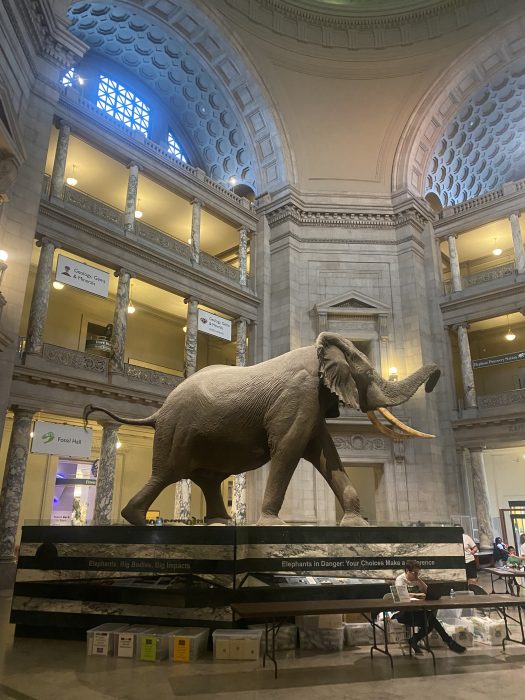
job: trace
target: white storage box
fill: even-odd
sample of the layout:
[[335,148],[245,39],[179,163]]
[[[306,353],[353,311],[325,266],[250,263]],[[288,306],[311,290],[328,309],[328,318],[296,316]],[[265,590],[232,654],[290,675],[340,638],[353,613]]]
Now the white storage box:
[[114,656],[117,645],[117,634],[130,626],[126,623],[105,623],[87,631],[86,635],[87,643],[87,655],[108,656]]
[[344,643],[345,629],[343,625],[338,628],[299,629],[300,648],[304,650],[329,651],[342,651]]
[[486,644],[497,646],[501,645],[505,636],[505,625],[502,619],[493,620],[487,617],[471,617],[471,621],[474,627],[474,634],[476,641],[480,641]]
[[128,658],[135,658],[137,655],[137,648],[139,635],[153,628],[151,625],[131,625],[122,631],[118,632],[117,635],[115,655],[119,657]]
[[464,618],[459,618],[454,626],[455,630],[452,638],[458,643],[468,648],[473,647],[474,643],[474,626],[470,619]]
[[169,652],[169,640],[174,634],[179,632],[180,628],[161,627],[154,627],[143,632],[138,635],[137,652],[137,658],[143,661],[160,661],[168,658]]
[[295,620],[296,624],[299,629],[339,629],[343,623],[343,618],[342,614],[328,614],[324,615],[312,615],[296,616]]
[[213,639],[214,659],[246,660],[254,660],[259,658],[263,629],[224,629],[222,630],[215,630],[212,634]]
[[[447,648],[447,644],[442,640],[438,633],[433,629],[428,636],[429,642],[429,646],[432,648]],[[455,632],[455,625],[448,624],[442,621],[442,625],[445,631],[452,639]],[[424,647],[424,638],[420,644]]]
[[[297,648],[297,626],[289,624],[282,624],[276,634],[275,639],[275,651],[293,650]],[[250,629],[262,630],[261,642],[264,649],[265,637],[265,625],[249,625]],[[268,643],[271,650],[271,630],[269,627],[268,634]]]
[[368,645],[372,632],[370,623],[367,622],[363,623],[344,623],[344,641],[347,646],[351,646]]
[[[396,620],[389,620],[387,625],[388,633],[388,643],[390,644],[404,642],[407,638],[406,631],[407,627]],[[376,630],[376,639],[378,643],[384,643],[384,639],[383,622],[381,621],[377,623]],[[368,640],[371,645],[373,642],[373,632],[372,625],[368,625],[369,631],[369,636]]]
[[192,662],[205,653],[207,649],[209,634],[209,629],[205,628],[190,627],[179,629],[176,633],[170,636],[169,641],[169,658],[174,661]]

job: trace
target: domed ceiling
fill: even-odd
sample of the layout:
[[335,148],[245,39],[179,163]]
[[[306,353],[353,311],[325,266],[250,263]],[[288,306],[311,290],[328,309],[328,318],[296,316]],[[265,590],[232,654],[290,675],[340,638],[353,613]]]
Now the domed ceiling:
[[426,194],[433,193],[437,195],[443,206],[450,206],[478,196],[498,187],[507,182],[525,178],[525,64],[521,64],[505,71],[476,93],[458,112],[456,116],[446,129],[436,146],[428,167],[426,179]]
[[403,13],[417,9],[426,9],[445,4],[443,0],[375,0],[372,2],[369,0],[279,0],[282,6],[291,6],[313,11],[322,12],[328,12],[332,14],[349,14],[365,16],[384,15]]
[[[280,151],[268,133],[268,117],[264,120],[260,115],[261,105],[256,102],[256,90],[251,79],[251,91],[247,92],[238,78],[235,96],[217,78],[193,44],[191,35],[197,28],[202,39],[202,27],[180,5],[174,6],[170,14],[174,21],[171,26],[132,6],[127,2],[80,2],[73,3],[69,11],[71,32],[90,46],[93,51],[121,64],[153,89],[191,140],[194,150],[200,154],[200,166],[214,179],[228,186],[228,180],[234,176],[239,184],[246,184],[256,191],[268,186],[272,177],[277,181],[280,177],[276,154]],[[228,58],[226,42],[220,37],[212,37],[208,35],[207,52],[216,45],[220,47],[220,56],[224,74],[234,62],[238,67],[241,63],[237,56]],[[256,128],[260,153],[256,153],[248,131]],[[249,96],[252,105],[244,111],[252,116],[248,126],[241,113]],[[175,19],[179,24],[181,35],[174,31]]]

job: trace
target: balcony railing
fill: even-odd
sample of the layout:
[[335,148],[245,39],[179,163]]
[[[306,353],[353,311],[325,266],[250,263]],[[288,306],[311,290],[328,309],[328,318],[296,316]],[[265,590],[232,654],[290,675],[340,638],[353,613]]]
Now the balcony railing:
[[525,389],[519,389],[492,395],[478,396],[478,409],[488,409],[504,407],[520,404],[525,408]]
[[131,364],[125,364],[125,372],[127,377],[132,380],[156,386],[161,386],[172,389],[179,385],[183,380],[183,377],[171,374],[165,373],[155,370]]
[[[485,283],[511,276],[515,273],[515,262],[510,262],[498,266],[492,267],[475,274],[461,277],[461,281],[463,290]],[[452,294],[452,281],[450,280],[444,283],[445,294]]]
[[53,364],[65,367],[90,371],[107,377],[109,362],[108,358],[98,355],[69,349],[45,343],[43,347],[43,352],[42,357]]

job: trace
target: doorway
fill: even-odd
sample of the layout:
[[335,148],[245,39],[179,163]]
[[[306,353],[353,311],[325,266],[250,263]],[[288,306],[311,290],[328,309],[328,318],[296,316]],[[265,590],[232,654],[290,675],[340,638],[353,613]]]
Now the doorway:
[[[357,492],[360,500],[362,516],[371,523],[377,521],[376,491],[380,477],[378,470],[382,473],[382,465],[372,464],[353,464],[344,466],[345,471]],[[336,521],[339,522],[343,516],[343,510],[336,498]]]

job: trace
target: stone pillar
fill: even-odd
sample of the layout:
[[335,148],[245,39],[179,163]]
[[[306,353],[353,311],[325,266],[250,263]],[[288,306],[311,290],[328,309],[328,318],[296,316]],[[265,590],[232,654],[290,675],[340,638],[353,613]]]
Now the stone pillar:
[[239,229],[239,279],[241,287],[246,287],[247,281],[247,251],[248,233],[248,229],[244,226]]
[[52,282],[52,271],[54,251],[56,246],[53,242],[46,238],[42,238],[36,243],[41,248],[32,298],[28,326],[26,349],[26,354],[41,354],[43,347],[43,340],[44,328],[47,316],[49,300],[50,290]]
[[191,521],[191,497],[192,483],[190,479],[182,479],[176,483],[175,490],[174,520]]
[[203,203],[197,199],[192,200],[191,240],[191,246],[190,261],[194,264],[198,264],[200,257],[200,238],[201,216],[202,207]]
[[134,232],[135,228],[135,212],[137,208],[137,201],[138,179],[139,167],[135,164],[131,162],[128,168],[128,181],[124,217],[124,232],[126,235]]
[[487,483],[483,455],[483,450],[480,446],[475,448],[469,448],[471,463],[473,486],[473,492],[475,504],[479,539],[481,548],[491,549],[494,540],[489,504]]
[[452,291],[455,292],[462,290],[461,274],[460,269],[459,259],[457,251],[456,240],[457,236],[451,234],[448,238],[449,257],[452,281]]
[[188,306],[186,329],[184,360],[184,377],[186,378],[196,372],[197,360],[198,328],[198,301],[192,297],[188,297],[185,301]]
[[14,415],[11,435],[6,460],[2,488],[0,496],[0,588],[5,587],[14,580],[15,558],[15,547],[29,447],[32,419],[35,411],[19,407],[13,407]]
[[127,332],[127,310],[129,302],[131,273],[121,269],[114,274],[119,277],[113,323],[113,332],[111,338],[111,344],[112,350],[109,365],[109,371],[124,374],[126,330]]
[[67,157],[69,141],[71,131],[70,126],[60,121],[59,131],[51,179],[50,191],[50,195],[54,197],[63,198]]
[[525,255],[519,219],[519,213],[512,213],[509,218],[511,224],[512,236],[515,258],[516,272],[521,273],[525,272]]
[[96,493],[94,508],[94,515],[93,519],[95,525],[107,525],[111,524],[111,520],[113,501],[115,472],[116,464],[116,448],[118,431],[120,424],[114,421],[102,419],[97,422],[103,427],[102,434],[100,456],[98,466]]
[[468,324],[459,324],[456,328],[457,332],[460,357],[461,374],[463,383],[465,408],[475,408],[477,405],[477,401],[471,357],[468,336]]
[[256,239],[256,231],[249,231],[248,235],[249,237],[250,263],[250,286],[251,290],[255,293],[257,288],[256,281],[256,246],[257,248]]
[[[234,476],[233,492],[232,499],[232,517],[237,525],[246,525],[246,474],[242,473]],[[246,347],[247,327],[248,321],[241,317],[237,321],[236,365],[243,368],[246,364]]]

